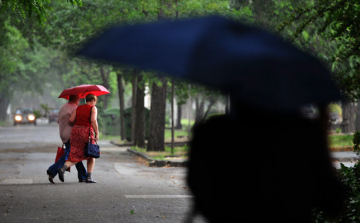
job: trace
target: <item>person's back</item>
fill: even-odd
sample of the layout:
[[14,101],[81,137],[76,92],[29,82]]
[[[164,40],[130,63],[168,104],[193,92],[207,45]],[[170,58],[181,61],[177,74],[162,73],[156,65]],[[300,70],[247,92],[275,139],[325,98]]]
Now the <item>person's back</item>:
[[76,120],[74,125],[79,126],[86,126],[86,127],[90,125],[90,113],[92,106],[90,105],[84,104],[79,106],[76,111]]
[[58,120],[60,137],[63,142],[64,143],[65,143],[70,140],[71,131],[72,127],[69,123],[69,119],[73,111],[76,110],[77,106],[77,104],[73,102],[69,101],[68,103],[64,104],[61,108],[59,112],[59,116]]
[[328,213],[334,214],[341,209],[342,201],[345,196],[344,187],[337,179],[332,169],[328,150],[321,134],[322,130],[319,121],[307,120],[297,116],[268,114],[264,112],[248,110],[250,112],[243,112],[241,117],[235,120],[225,116],[214,118],[195,129],[191,148],[187,182],[195,196],[195,209],[204,215],[211,222],[269,222],[273,220],[277,222],[310,222],[311,211],[316,205]]

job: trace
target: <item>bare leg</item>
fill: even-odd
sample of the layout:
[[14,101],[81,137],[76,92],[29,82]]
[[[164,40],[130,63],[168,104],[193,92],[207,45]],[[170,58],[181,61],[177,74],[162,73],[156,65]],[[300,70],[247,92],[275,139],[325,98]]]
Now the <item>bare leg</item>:
[[95,158],[91,158],[87,160],[87,171],[88,173],[92,173],[93,171],[93,170],[95,163]]
[[89,160],[88,158],[87,165],[87,171],[88,175],[87,176],[86,183],[94,183],[98,182],[96,181],[92,178],[92,173],[95,163],[95,158],[90,158]]
[[66,161],[65,164],[67,167],[70,167],[76,164],[78,162]]
[[64,174],[66,169],[76,164],[78,162],[66,161],[63,167],[62,167],[58,169],[58,173],[60,181],[64,182]]

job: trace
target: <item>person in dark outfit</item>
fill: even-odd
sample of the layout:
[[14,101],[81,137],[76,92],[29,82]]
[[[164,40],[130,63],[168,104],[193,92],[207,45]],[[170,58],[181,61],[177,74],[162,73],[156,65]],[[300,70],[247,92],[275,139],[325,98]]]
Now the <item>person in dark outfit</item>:
[[[344,201],[347,196],[347,189],[336,176],[335,170],[332,166],[329,151],[327,145],[327,116],[324,108],[317,119],[307,119],[298,114],[277,114],[242,105],[238,110],[236,117],[232,115],[225,115],[212,118],[195,128],[190,153],[187,182],[194,196],[194,215],[201,214],[210,222],[297,222],[302,223],[311,222],[311,211],[316,207],[323,211],[328,216],[335,216],[344,209]],[[226,153],[220,152],[226,149]]]

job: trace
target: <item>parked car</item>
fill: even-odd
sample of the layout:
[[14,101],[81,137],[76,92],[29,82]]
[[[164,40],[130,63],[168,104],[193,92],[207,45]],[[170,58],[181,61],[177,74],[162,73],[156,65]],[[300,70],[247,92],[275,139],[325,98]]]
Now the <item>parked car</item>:
[[16,126],[18,124],[32,124],[36,125],[36,117],[34,113],[32,108],[20,108],[18,109],[17,109],[14,115],[14,126]]
[[57,122],[59,115],[59,110],[61,109],[52,109],[50,112],[50,114],[48,116],[49,123],[53,122]]

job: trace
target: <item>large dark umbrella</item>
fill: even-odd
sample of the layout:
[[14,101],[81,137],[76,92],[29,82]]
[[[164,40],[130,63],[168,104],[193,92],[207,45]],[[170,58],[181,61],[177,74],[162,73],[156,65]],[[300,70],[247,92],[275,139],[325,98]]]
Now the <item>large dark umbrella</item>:
[[258,107],[275,111],[293,111],[305,104],[315,103],[323,105],[341,99],[339,91],[332,82],[329,72],[323,67],[319,61],[276,36],[255,28],[224,18],[215,16],[210,17],[176,21],[170,21],[110,28],[98,37],[85,45],[77,54],[93,59],[132,65],[146,69],[151,69],[167,73],[174,76],[188,79],[192,81],[214,87],[230,94],[234,100],[243,102]]

